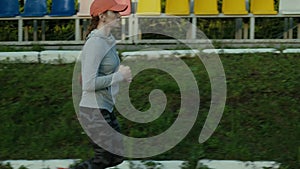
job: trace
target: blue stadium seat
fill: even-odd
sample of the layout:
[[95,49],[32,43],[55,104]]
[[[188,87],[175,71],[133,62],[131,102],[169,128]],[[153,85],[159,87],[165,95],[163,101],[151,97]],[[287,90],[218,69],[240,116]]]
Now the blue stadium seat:
[[75,14],[75,4],[74,0],[52,0],[51,13],[48,15],[53,16],[71,16]]
[[18,0],[0,0],[0,17],[14,17],[18,15],[19,15],[19,4]]
[[27,16],[32,17],[30,16],[37,17],[43,16],[47,14],[47,0],[26,0],[24,7],[24,13],[21,14],[21,16],[25,16],[25,17]]

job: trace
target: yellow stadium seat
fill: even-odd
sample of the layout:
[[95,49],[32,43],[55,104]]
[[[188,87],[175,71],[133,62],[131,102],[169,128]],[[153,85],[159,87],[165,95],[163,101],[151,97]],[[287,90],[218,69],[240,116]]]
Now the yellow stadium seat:
[[235,15],[242,14],[248,14],[248,11],[246,9],[246,5],[245,0],[223,0],[222,5],[222,11],[226,16],[226,14],[231,15],[231,14],[233,15],[237,14]]
[[194,0],[194,14],[197,15],[215,15],[219,14],[218,7],[218,5],[217,0]]
[[137,12],[135,12],[139,15],[160,15],[161,13],[161,0],[138,0],[137,8]]
[[165,13],[168,15],[189,15],[190,13],[190,9],[189,0],[166,0],[166,8]]
[[279,3],[279,12],[283,14],[300,14],[300,0],[280,0]]
[[251,0],[250,9],[251,13],[256,14],[263,14],[261,15],[266,14],[277,14],[277,11],[274,10],[274,0]]

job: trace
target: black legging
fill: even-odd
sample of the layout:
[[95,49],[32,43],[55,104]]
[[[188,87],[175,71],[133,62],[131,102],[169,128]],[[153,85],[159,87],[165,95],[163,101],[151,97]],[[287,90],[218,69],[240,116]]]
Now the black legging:
[[[100,169],[117,165],[123,162],[123,157],[113,154],[105,150],[96,144],[93,139],[97,137],[97,141],[102,141],[109,144],[112,144],[113,148],[119,150],[117,151],[122,151],[123,149],[122,139],[111,134],[106,132],[107,130],[103,127],[102,123],[107,123],[116,131],[120,132],[120,127],[115,115],[113,112],[111,113],[105,109],[88,108],[84,107],[80,107],[79,117],[82,126],[91,138],[91,142],[94,150],[94,156],[91,160],[93,169]],[[100,114],[101,111],[101,116]]]

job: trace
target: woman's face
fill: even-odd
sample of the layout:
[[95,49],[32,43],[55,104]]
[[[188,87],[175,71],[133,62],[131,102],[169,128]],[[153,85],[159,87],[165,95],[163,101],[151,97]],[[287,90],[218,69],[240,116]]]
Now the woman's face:
[[105,15],[105,24],[106,22],[107,26],[114,27],[120,27],[120,22],[121,14],[120,16],[119,12],[109,11],[107,11]]

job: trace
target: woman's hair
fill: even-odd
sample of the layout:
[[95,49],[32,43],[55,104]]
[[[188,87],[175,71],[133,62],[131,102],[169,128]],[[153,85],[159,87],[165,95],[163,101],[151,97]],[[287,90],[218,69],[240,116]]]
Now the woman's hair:
[[95,16],[93,17],[92,17],[91,21],[86,34],[86,38],[90,33],[90,32],[97,28],[97,27],[99,23],[99,16]]

